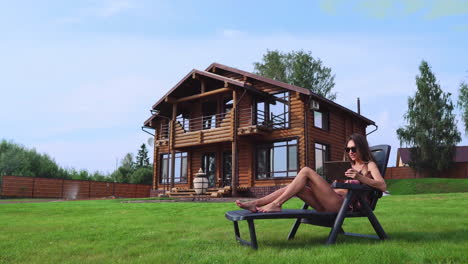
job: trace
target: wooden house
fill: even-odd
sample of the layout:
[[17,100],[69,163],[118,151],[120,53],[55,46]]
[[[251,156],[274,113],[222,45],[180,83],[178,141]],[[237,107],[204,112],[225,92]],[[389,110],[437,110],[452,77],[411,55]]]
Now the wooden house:
[[343,158],[343,150],[347,137],[354,132],[365,134],[367,127],[376,123],[334,102],[317,95],[307,89],[291,85],[213,62],[206,70],[192,70],[163,97],[153,105],[151,117],[144,122],[144,127],[155,129],[153,196],[172,187],[191,188],[194,175],[201,167],[208,176],[210,187],[218,187],[231,186],[233,195],[243,194],[253,196],[264,194],[290,182],[302,167],[307,166],[320,171],[325,160],[339,160]]

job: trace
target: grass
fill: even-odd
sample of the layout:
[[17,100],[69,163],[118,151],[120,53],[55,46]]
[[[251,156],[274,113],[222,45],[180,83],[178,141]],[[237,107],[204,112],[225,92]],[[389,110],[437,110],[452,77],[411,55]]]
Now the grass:
[[419,178],[417,179],[408,179],[386,180],[387,187],[391,194],[416,194],[439,193],[447,193],[464,192],[468,192],[468,179],[459,179],[437,178]]
[[[390,240],[382,241],[339,236],[336,246],[323,246],[330,229],[312,226],[301,226],[295,240],[289,241],[285,239],[293,220],[259,220],[256,225],[259,244],[258,251],[238,245],[234,238],[232,223],[224,218],[224,211],[237,209],[233,203],[123,203],[119,200],[103,200],[10,204],[0,204],[0,263],[283,263],[453,263],[468,263],[467,251],[468,245],[468,214],[465,209],[468,205],[468,193],[453,193],[447,194],[399,195],[385,196],[380,200],[376,214],[389,236]],[[346,221],[344,227],[346,231],[371,234],[373,230],[366,219],[351,219]],[[288,208],[299,208],[302,202],[294,198],[284,206]],[[240,223],[242,234],[247,237],[246,223]]]

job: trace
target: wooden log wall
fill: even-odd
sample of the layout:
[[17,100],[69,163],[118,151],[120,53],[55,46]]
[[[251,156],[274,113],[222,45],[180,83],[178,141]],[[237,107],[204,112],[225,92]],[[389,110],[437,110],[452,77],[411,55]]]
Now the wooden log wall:
[[309,165],[315,170],[315,143],[326,144],[329,148],[330,160],[342,160],[344,156],[344,147],[347,139],[351,134],[356,132],[365,135],[365,124],[361,121],[342,111],[331,108],[326,108],[328,106],[322,106],[329,112],[329,130],[324,130],[314,126],[314,114],[312,110],[307,110],[308,125],[309,155]]

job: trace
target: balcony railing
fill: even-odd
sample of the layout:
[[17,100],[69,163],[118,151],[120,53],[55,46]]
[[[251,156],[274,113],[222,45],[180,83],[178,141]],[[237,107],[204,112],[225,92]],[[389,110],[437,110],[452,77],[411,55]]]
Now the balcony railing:
[[278,115],[271,113],[269,119],[266,112],[259,109],[255,112],[250,108],[239,109],[239,127],[248,126],[257,126],[266,128],[271,129],[279,129],[288,127],[288,122],[285,117],[289,114],[288,112],[282,113]]
[[[176,119],[176,137],[180,138],[182,136],[192,134],[191,132],[215,130],[219,132],[222,130],[228,132],[231,128],[231,111],[223,113],[210,115],[190,119],[180,118]],[[269,118],[267,118],[267,113],[261,110],[252,111],[252,108],[239,109],[239,128],[252,127],[252,126],[267,129],[279,129],[288,127],[288,121],[285,117],[289,114],[287,112],[275,115],[271,112]],[[160,139],[168,139],[169,135],[169,125],[163,125],[161,128]]]

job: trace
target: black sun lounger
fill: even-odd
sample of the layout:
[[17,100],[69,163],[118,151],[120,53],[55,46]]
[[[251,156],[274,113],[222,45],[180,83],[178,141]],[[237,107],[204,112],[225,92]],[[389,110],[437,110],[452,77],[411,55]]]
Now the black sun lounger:
[[[225,216],[229,220],[233,222],[236,240],[243,245],[257,249],[258,247],[255,229],[254,220],[267,219],[296,219],[296,220],[288,236],[288,240],[293,239],[301,223],[322,226],[331,228],[326,244],[335,244],[338,234],[354,236],[375,238],[383,240],[387,238],[386,234],[373,212],[377,203],[378,199],[382,196],[382,192],[366,185],[338,183],[334,183],[331,188],[348,189],[348,192],[342,205],[338,213],[318,212],[315,210],[307,209],[309,205],[305,204],[302,209],[284,209],[280,212],[270,213],[253,213],[247,210],[239,210],[226,212]],[[367,217],[369,220],[378,236],[366,235],[344,232],[342,225],[346,217]],[[379,145],[371,147],[371,149],[374,159],[378,166],[382,176],[384,176],[388,161],[391,148],[389,145]],[[249,227],[250,237],[250,241],[241,238],[239,230],[238,221],[247,221]],[[349,211],[349,204],[355,199],[360,200],[361,208],[357,211]],[[370,200],[365,198],[370,197]]]

